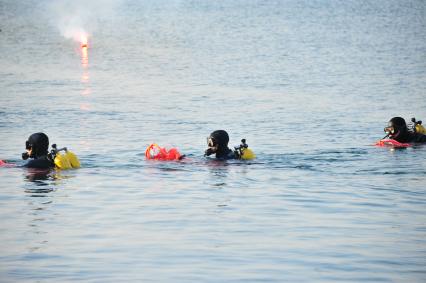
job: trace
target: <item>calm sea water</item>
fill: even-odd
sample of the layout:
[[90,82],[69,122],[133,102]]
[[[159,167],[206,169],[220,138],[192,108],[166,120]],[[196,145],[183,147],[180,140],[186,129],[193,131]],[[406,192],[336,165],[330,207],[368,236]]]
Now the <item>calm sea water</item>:
[[[426,282],[426,145],[396,151],[370,146],[384,135],[382,129],[393,115],[426,120],[426,5],[424,1],[155,1],[22,1],[0,0],[0,158],[19,163],[25,140],[32,132],[45,131],[53,143],[71,148],[81,159],[82,169],[42,174],[20,168],[0,168],[0,282],[6,282],[128,282]],[[259,157],[252,162],[216,162],[202,157],[208,133],[217,129],[227,129],[234,146],[244,137]],[[149,162],[144,159],[145,148],[153,141],[167,147],[174,146],[190,157],[182,162]],[[70,24],[84,28],[90,35],[88,52],[84,53],[77,41],[64,36]]]

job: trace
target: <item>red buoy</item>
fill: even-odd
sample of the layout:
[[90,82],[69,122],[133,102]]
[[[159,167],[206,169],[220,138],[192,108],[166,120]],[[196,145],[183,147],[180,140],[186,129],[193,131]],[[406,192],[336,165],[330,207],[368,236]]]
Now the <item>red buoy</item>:
[[154,143],[150,145],[147,148],[145,153],[146,159],[151,160],[158,160],[167,161],[180,160],[185,156],[180,154],[178,150],[176,148],[172,148],[169,150],[158,145]]
[[383,139],[376,142],[375,146],[384,147],[401,147],[401,148],[405,147],[409,147],[412,145],[408,143],[401,143],[395,140],[391,139]]

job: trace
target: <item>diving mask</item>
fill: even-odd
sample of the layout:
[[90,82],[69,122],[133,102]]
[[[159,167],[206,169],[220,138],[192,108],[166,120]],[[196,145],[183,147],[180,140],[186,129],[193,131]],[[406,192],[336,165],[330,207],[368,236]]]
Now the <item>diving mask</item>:
[[384,132],[389,135],[390,135],[395,133],[395,130],[393,126],[389,126],[384,128]]
[[22,153],[22,159],[25,160],[26,160],[31,157],[29,153],[28,152],[29,151],[32,149],[32,144],[27,140],[25,143],[25,147],[27,151],[27,152],[26,152]]
[[392,136],[393,135],[397,132],[397,129],[392,121],[391,120],[388,124],[388,126],[384,128],[384,132],[388,135]]
[[217,146],[217,143],[215,139],[211,137],[208,137],[207,140],[207,144],[209,148],[213,148]]
[[31,150],[32,146],[32,144],[27,140],[25,143],[25,147],[27,150]]
[[218,145],[215,139],[211,137],[208,137],[207,140],[208,149],[206,150],[204,155],[206,156],[210,156],[212,154],[216,153]]

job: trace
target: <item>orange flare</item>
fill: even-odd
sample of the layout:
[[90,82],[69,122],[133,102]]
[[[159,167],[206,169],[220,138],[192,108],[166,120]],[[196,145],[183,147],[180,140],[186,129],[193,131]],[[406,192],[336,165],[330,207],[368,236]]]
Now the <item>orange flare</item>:
[[82,34],[80,38],[80,43],[82,48],[87,48],[88,46],[88,38],[86,34]]

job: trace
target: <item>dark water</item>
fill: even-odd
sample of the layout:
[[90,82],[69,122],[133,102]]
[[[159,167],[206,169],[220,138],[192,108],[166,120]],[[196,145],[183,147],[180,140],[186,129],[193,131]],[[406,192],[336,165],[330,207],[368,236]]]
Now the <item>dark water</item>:
[[[128,281],[171,282],[424,282],[426,278],[426,146],[419,146],[401,150],[392,150],[370,146],[383,135],[382,129],[392,116],[426,118],[426,5],[424,1],[104,1],[83,2],[2,0],[0,4],[0,158],[17,163],[26,139],[32,132],[45,131],[53,143],[71,148],[80,158],[83,167],[78,170],[41,173],[19,168],[0,168],[0,282],[61,282],[66,281],[105,282]],[[245,138],[258,157],[255,161],[214,162],[202,157],[208,133],[219,128],[228,130],[233,146]],[[144,150],[153,141],[167,147],[175,146],[190,157],[184,161],[167,163],[145,161]],[[87,53],[66,33],[69,27],[84,28],[90,35]]]

